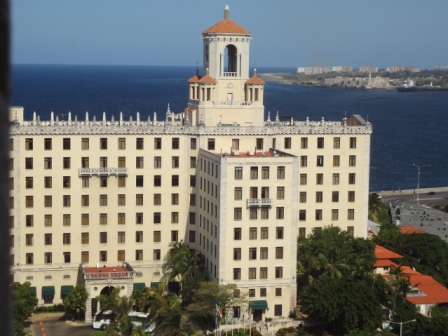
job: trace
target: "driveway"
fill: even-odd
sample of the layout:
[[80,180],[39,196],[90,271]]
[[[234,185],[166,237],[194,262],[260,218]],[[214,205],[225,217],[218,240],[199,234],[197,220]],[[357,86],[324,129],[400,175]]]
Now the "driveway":
[[[61,336],[65,335],[74,336],[89,336],[94,331],[91,326],[84,323],[79,323],[67,322],[62,319],[62,313],[39,313],[34,315],[31,319],[32,325],[31,323],[30,329],[33,336],[41,336],[45,334],[45,336]],[[41,326],[44,328],[42,332]]]

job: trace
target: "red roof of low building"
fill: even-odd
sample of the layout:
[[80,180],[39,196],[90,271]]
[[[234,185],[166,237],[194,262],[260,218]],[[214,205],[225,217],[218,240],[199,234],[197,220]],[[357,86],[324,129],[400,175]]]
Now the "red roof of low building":
[[229,19],[224,19],[202,32],[203,35],[210,34],[231,34],[246,35],[250,35],[251,33],[246,29]]
[[448,303],[448,289],[440,284],[430,276],[422,274],[414,270],[413,268],[405,266],[401,269],[403,274],[409,278],[409,282],[417,289],[421,292],[415,295],[411,293],[407,295],[406,300],[414,304],[435,304]]
[[402,234],[426,234],[429,233],[421,229],[411,226],[400,226],[399,229]]
[[377,245],[375,247],[375,255],[376,259],[396,259],[403,258],[402,256],[381,246]]
[[116,266],[118,267],[88,267],[84,268],[84,272],[89,273],[104,273],[123,272],[127,272],[127,270],[126,268],[121,266]]
[[398,264],[388,259],[379,259],[381,260],[377,260],[373,265],[375,267],[397,267],[398,265]]
[[255,74],[252,77],[246,81],[246,84],[264,84],[265,82]]
[[217,81],[212,77],[208,75],[207,75],[203,77],[197,82],[202,83],[217,83]]

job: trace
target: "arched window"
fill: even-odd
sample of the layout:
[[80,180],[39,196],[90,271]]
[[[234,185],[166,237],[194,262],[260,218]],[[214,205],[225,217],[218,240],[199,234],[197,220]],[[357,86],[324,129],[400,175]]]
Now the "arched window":
[[230,74],[228,75],[230,76],[235,76],[238,71],[238,69],[237,48],[233,45],[228,45],[226,48],[224,65],[225,65],[224,71]]

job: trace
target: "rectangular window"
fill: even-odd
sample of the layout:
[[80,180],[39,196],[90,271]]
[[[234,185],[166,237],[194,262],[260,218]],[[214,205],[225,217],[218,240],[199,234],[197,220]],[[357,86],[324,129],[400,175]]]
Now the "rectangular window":
[[195,150],[196,150],[197,146],[197,142],[196,138],[191,138],[190,141],[190,149]]
[[354,155],[350,155],[349,158],[349,166],[352,167],[356,166],[356,156]]
[[161,175],[155,175],[154,178],[154,186],[156,187],[160,187],[162,182],[162,179]]
[[177,156],[173,156],[172,159],[172,168],[179,168],[179,157]]
[[263,146],[264,148],[263,144],[264,140],[263,142],[263,138],[257,138],[256,141],[256,149],[259,150],[263,150]]
[[349,173],[349,184],[355,184],[356,182],[356,174],[354,173]]
[[50,233],[48,233],[44,235],[44,244],[47,245],[52,245],[52,234]]
[[123,176],[119,176],[118,179],[118,187],[121,188],[126,187],[126,177]]
[[242,200],[242,188],[240,187],[235,187],[234,190],[234,200]]
[[350,137],[350,147],[351,149],[355,149],[356,147],[356,141],[357,141],[356,137]]
[[284,148],[287,149],[291,149],[291,137],[286,137],[284,140]]
[[333,140],[333,148],[335,149],[339,149],[340,147],[340,137],[334,137]]
[[107,138],[100,138],[100,149],[103,150],[107,150]]
[[355,210],[353,209],[348,209],[348,218],[346,219],[350,220],[354,220],[355,212]]
[[172,138],[172,149],[179,149],[180,147],[180,143],[179,138]]
[[126,157],[118,157],[118,167],[121,168],[125,168],[126,166]]
[[339,185],[339,173],[333,173],[332,180],[332,184],[335,185]]
[[63,150],[70,150],[71,148],[71,139],[69,138],[63,138]]
[[256,260],[257,258],[257,248],[249,248],[249,260]]
[[190,187],[191,187],[195,188],[196,186],[196,176],[194,175],[190,175]]
[[307,149],[308,147],[308,138],[306,137],[302,137],[301,140],[301,149]]
[[100,206],[107,206],[107,195],[100,195],[99,200]]
[[250,217],[249,215],[250,220],[256,220],[257,218],[258,213],[258,209],[256,208],[251,208],[249,209],[249,213]]
[[161,194],[154,194],[153,199],[153,204],[156,205],[161,205]]
[[317,163],[316,163],[318,167],[323,167],[324,165],[324,156],[317,156]]
[[274,316],[282,316],[282,306],[281,304],[278,304],[274,305]]
[[281,180],[285,179],[285,167],[283,166],[278,166],[277,169],[277,179]]
[[268,166],[263,166],[262,169],[262,179],[269,179],[269,174],[270,176],[269,172],[270,170]]
[[315,220],[320,221],[322,220],[323,214],[321,209],[316,209],[315,212]]
[[239,150],[239,139],[232,139],[232,144],[231,149],[234,150]]
[[136,224],[143,224],[143,213],[136,213]]
[[172,181],[171,183],[172,187],[176,187],[179,186],[179,175],[172,175]]
[[71,234],[69,233],[63,233],[63,243],[64,245],[68,245],[71,244]]
[[81,214],[81,225],[89,225],[89,214]]
[[189,224],[195,225],[196,223],[196,213],[194,212],[190,212],[189,215]]
[[157,150],[161,150],[162,148],[162,138],[154,138],[154,149]]
[[33,255],[33,253],[26,253],[26,264],[29,265],[33,264],[34,260]]
[[33,169],[33,158],[25,158],[25,168],[30,170]]
[[44,158],[44,169],[52,169],[52,158],[48,157]]
[[196,168],[196,159],[197,161],[196,157],[192,157],[194,156],[190,157],[190,168]]
[[233,251],[233,260],[241,260],[241,248],[234,248]]
[[338,155],[334,155],[333,158],[333,167],[339,167],[340,165],[340,156]]
[[339,212],[338,209],[332,209],[332,219],[333,221],[337,221],[338,219]]
[[319,173],[317,174],[316,175],[316,185],[323,185],[323,174]]
[[235,221],[239,221],[242,220],[242,208],[234,208],[234,219]]
[[249,239],[252,240],[256,240],[257,238],[257,229],[256,227],[253,227],[249,228]]
[[299,210],[299,221],[305,221],[306,219],[306,210]]
[[137,138],[136,141],[136,149],[139,150],[143,150],[144,148],[144,139],[142,138]]
[[139,206],[143,206],[143,194],[136,194],[136,205]]
[[51,264],[52,262],[52,253],[50,252],[45,252],[44,257],[44,263],[47,264]]
[[276,219],[284,219],[284,207],[277,207],[276,210]]
[[307,167],[307,156],[302,156],[304,155],[300,156],[300,166],[303,167]]
[[89,168],[89,157],[82,157],[81,160],[81,167],[84,168]]
[[52,207],[52,196],[44,196],[44,206],[47,207]]
[[209,138],[207,141],[207,149],[211,151],[214,150],[215,150],[215,139],[213,138]]
[[285,188],[283,187],[277,187],[277,200],[283,200],[285,195]]
[[349,191],[348,194],[348,202],[355,202],[355,191]]
[[178,242],[179,238],[179,235],[178,230],[171,230],[171,242]]
[[250,167],[250,179],[258,179],[258,167]]
[[89,263],[89,251],[82,251],[81,254],[81,262],[84,263]]
[[99,164],[101,168],[107,168],[107,157],[100,157],[99,160]]
[[118,250],[117,253],[117,261],[125,261],[125,250]]
[[276,279],[280,279],[283,278],[283,267],[276,267],[275,270],[275,277]]
[[136,178],[136,187],[143,187],[144,185],[144,179],[143,175],[137,175]]
[[264,260],[268,259],[268,248],[266,247],[261,247],[260,250],[260,259]]
[[307,199],[307,193],[305,192],[300,192],[299,195],[299,202],[302,203],[306,203]]
[[322,137],[318,137],[317,140],[317,148],[319,149],[323,149],[324,147],[324,138]]
[[276,239],[283,239],[284,237],[284,232],[283,227],[277,227],[276,230]]
[[316,192],[316,202],[318,203],[322,203],[323,201],[323,192]]
[[[33,189],[33,177],[26,177],[25,179],[26,185],[26,189]],[[10,188],[10,190],[13,190],[13,188]],[[12,179],[12,183],[13,185],[13,181]]]
[[89,206],[89,195],[81,195],[81,206],[85,207]]
[[121,150],[125,150],[126,148],[126,138],[118,138],[118,149]]
[[179,194],[175,193],[171,194],[171,204],[174,205],[178,205],[179,203]]
[[107,225],[108,220],[107,215],[107,213],[100,213],[99,216],[99,224],[102,225]]
[[283,247],[276,247],[276,259],[283,259]]
[[118,197],[118,206],[124,206],[126,205],[126,201],[125,194],[119,194]]
[[26,246],[33,246],[33,234],[26,234]]
[[71,224],[71,215],[69,214],[63,214],[63,226],[70,226]]
[[99,242],[103,244],[106,244],[107,242],[107,232],[100,232]]
[[154,231],[153,234],[153,242],[161,242],[161,231]]
[[118,224],[121,225],[125,225],[126,223],[126,214],[124,213],[118,213],[117,218]]
[[306,228],[304,227],[300,227],[299,230],[299,238],[306,238]]
[[153,215],[153,223],[156,224],[160,224],[161,222],[161,213],[159,212],[155,212]]
[[52,150],[52,138],[44,138],[44,150]]
[[233,271],[233,280],[241,280],[241,268],[234,268]]
[[235,167],[234,174],[234,176],[235,180],[241,180],[243,177],[243,167]]
[[33,150],[33,139],[31,138],[26,138],[25,141],[25,149],[28,150]]
[[179,213],[177,212],[171,212],[171,222],[172,224],[176,224],[179,223]]
[[189,233],[189,242],[191,243],[195,243],[196,241],[196,232],[192,230],[190,230]]
[[161,250],[159,249],[154,249],[153,252],[153,260],[157,261],[160,260],[161,260]]
[[46,214],[48,215],[44,215],[44,226],[47,227],[51,227],[52,225],[52,215],[50,214]]
[[34,225],[34,219],[33,215],[26,215],[26,227],[33,227]]
[[234,228],[234,240],[240,240],[242,239],[241,232],[241,228]]
[[143,260],[143,250],[136,250],[136,255],[135,257],[137,261],[139,261]]
[[267,207],[262,207],[261,210],[261,219],[267,220],[268,218],[269,220],[269,208]]
[[349,226],[348,225],[347,230],[348,235],[353,237],[354,235],[354,226]]
[[250,280],[255,279],[256,279],[256,268],[249,268],[248,277]]
[[106,262],[107,260],[107,251],[100,251],[99,254],[99,260],[102,262]]
[[88,150],[89,148],[89,138],[82,138],[81,141],[81,149],[84,150]]
[[300,185],[307,185],[307,174],[300,174]]
[[337,191],[333,191],[332,194],[332,202],[339,202],[339,192]]
[[136,231],[136,242],[139,243],[143,243],[144,240],[143,231]]
[[249,297],[255,297],[256,293],[255,294],[255,289],[249,289]]

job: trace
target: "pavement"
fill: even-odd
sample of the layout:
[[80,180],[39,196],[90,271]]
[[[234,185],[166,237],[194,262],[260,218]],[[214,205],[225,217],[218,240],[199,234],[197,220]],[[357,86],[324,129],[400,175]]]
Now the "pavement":
[[30,327],[31,335],[34,336],[59,336],[63,335],[76,336],[88,336],[94,331],[90,325],[83,322],[66,321],[62,319],[64,313],[51,313],[41,312],[33,315],[30,319],[31,323]]

